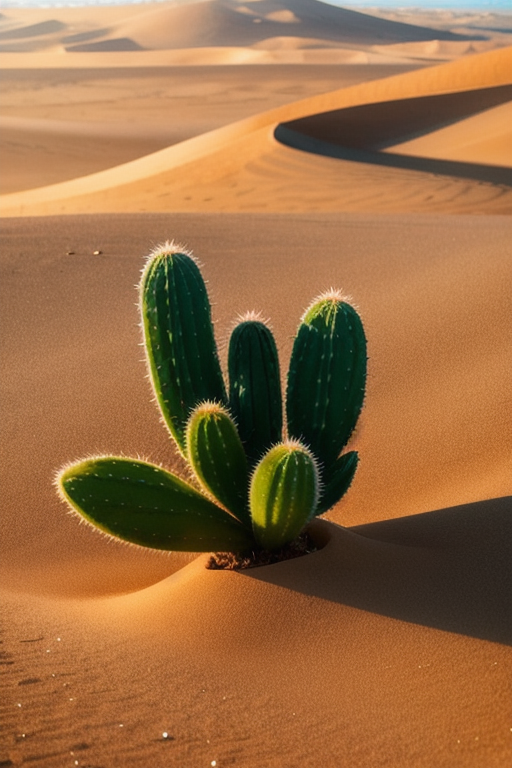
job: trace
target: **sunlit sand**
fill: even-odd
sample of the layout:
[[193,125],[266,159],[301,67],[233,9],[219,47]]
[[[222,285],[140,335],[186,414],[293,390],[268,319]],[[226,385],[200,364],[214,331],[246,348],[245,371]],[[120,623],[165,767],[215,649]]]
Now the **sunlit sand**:
[[[2,556],[4,736],[1,765],[180,766],[411,768],[501,768],[512,763],[511,466],[512,347],[510,329],[512,25],[506,16],[479,13],[387,11],[359,13],[309,0],[287,2],[208,0],[201,3],[7,10],[0,17],[2,84],[0,209],[4,244],[0,258],[2,338]],[[353,442],[362,457],[352,488],[316,527],[324,548],[312,555],[240,573],[205,570],[206,555],[155,552],[113,543],[67,514],[51,482],[62,464],[96,453],[132,455],[180,469],[175,451],[151,397],[140,340],[136,285],[147,253],[169,238],[189,246],[204,266],[224,366],[228,334],[237,315],[253,310],[270,319],[278,345],[284,383],[296,322],[312,298],[333,286],[354,298],[365,324],[369,353],[366,403]]]

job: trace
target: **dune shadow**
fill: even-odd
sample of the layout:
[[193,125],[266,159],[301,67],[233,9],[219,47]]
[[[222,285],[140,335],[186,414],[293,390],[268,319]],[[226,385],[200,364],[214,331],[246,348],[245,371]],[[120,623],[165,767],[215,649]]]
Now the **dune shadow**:
[[67,29],[66,24],[54,19],[52,19],[21,27],[18,27],[0,32],[0,40],[14,40],[37,37],[61,32]]
[[99,28],[83,32],[68,35],[61,38],[61,43],[65,45],[84,43],[87,43],[96,39],[105,37],[112,31],[108,28]]
[[512,496],[344,529],[322,521],[316,523],[318,535],[329,540],[323,549],[298,561],[289,561],[273,566],[243,571],[246,576],[274,584],[315,597],[401,620],[489,641],[512,645]]
[[497,184],[512,186],[512,169],[506,167],[412,156],[391,152],[381,152],[387,147],[419,137],[512,100],[512,84],[495,87],[382,102],[351,107],[316,114],[279,124],[274,131],[275,139],[286,146],[306,152],[343,160],[465,178]]
[[144,50],[139,44],[130,38],[112,38],[109,39],[86,43],[85,42],[78,44],[65,46],[65,52],[108,52],[135,51]]
[[432,174],[462,178],[508,186],[512,186],[512,169],[505,167],[453,161],[449,161],[411,156],[388,152],[387,153],[346,148],[333,145],[314,139],[307,138],[280,125],[276,129],[274,133],[276,139],[281,143],[292,148],[331,158],[346,160],[359,163],[400,169],[425,172]]

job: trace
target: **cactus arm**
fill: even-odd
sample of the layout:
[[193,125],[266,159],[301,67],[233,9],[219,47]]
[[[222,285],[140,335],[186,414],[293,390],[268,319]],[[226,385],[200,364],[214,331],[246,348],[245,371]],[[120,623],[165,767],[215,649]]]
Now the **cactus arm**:
[[198,402],[208,399],[226,403],[226,394],[214,337],[210,306],[204,281],[193,257],[172,244],[167,244],[154,251],[143,272],[140,288],[142,322],[150,375],[157,400],[165,421],[181,452],[185,452],[185,427],[191,410]]
[[349,439],[357,421],[363,404],[366,375],[366,341],[362,323],[355,309],[343,300],[339,294],[332,292],[316,300],[306,312],[299,327],[292,352],[289,371],[286,403],[289,435],[305,442],[319,459],[324,467],[329,468],[336,460]]
[[250,485],[250,505],[255,539],[262,548],[269,550],[275,550],[296,538],[304,526],[314,515],[318,500],[318,472],[315,459],[305,446],[296,441],[289,441],[273,447],[268,451],[255,468]]
[[317,516],[326,512],[338,502],[342,498],[349,488],[352,482],[356,472],[359,460],[357,451],[352,451],[339,457],[323,478],[324,483],[321,492],[320,497],[315,515]]
[[210,494],[251,530],[247,491],[248,485],[248,471],[246,458],[243,446],[234,423],[226,409],[216,403],[206,402],[196,407],[189,418],[186,434],[187,459],[201,485]]
[[282,398],[277,348],[271,331],[262,321],[255,319],[243,319],[232,331],[229,344],[228,363],[230,390],[229,394],[230,408],[237,425],[250,464],[255,464],[271,446],[282,439]]
[[118,457],[98,457],[79,462],[63,469],[57,477],[56,484],[61,496],[87,521],[108,534],[137,545],[157,549],[199,552],[204,551],[242,551],[254,545],[252,538],[239,522],[178,477],[150,463]]

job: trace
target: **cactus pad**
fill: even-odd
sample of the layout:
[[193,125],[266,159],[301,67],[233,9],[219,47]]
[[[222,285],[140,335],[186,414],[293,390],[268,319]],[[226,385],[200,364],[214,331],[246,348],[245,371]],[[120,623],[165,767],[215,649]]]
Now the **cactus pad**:
[[254,465],[272,445],[281,440],[282,432],[282,402],[280,376],[277,348],[271,331],[265,323],[258,319],[243,319],[233,330],[230,338],[228,362],[230,389],[229,393],[230,409],[238,426],[238,430],[250,463]]
[[327,469],[333,464],[346,444],[355,426],[363,404],[366,375],[366,341],[362,323],[355,309],[336,292],[331,292],[316,300],[305,313],[297,333],[290,362],[286,403],[289,435],[304,441]]
[[248,488],[248,474],[247,463],[243,447],[234,422],[225,408],[215,403],[207,402],[196,407],[189,418],[186,434],[187,459],[201,485],[219,502],[250,528],[250,521],[247,492]]
[[256,466],[250,483],[250,505],[254,534],[257,542],[264,549],[275,550],[296,537],[305,525],[314,515],[317,506],[319,486],[318,471],[314,457],[306,447],[297,441],[288,441],[271,448]]
[[196,261],[190,254],[171,244],[167,244],[154,251],[143,272],[141,283],[141,310],[145,344],[151,377],[156,396],[165,421],[181,452],[185,451],[185,428],[190,412],[200,401],[211,400],[226,403],[226,395],[213,332],[210,305],[205,285]]
[[150,463],[118,457],[100,457],[85,460],[61,470],[56,482],[60,494],[82,517],[103,531],[124,540],[141,546],[167,550],[204,551],[220,550],[229,551],[241,551],[252,545],[251,537],[241,524],[181,479]]

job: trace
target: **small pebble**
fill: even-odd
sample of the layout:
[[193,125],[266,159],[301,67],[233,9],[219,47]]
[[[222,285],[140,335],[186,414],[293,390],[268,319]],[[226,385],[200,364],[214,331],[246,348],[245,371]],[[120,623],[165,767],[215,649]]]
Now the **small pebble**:
[[102,251],[100,250],[95,250],[93,253],[93,255],[101,255],[102,253]]

